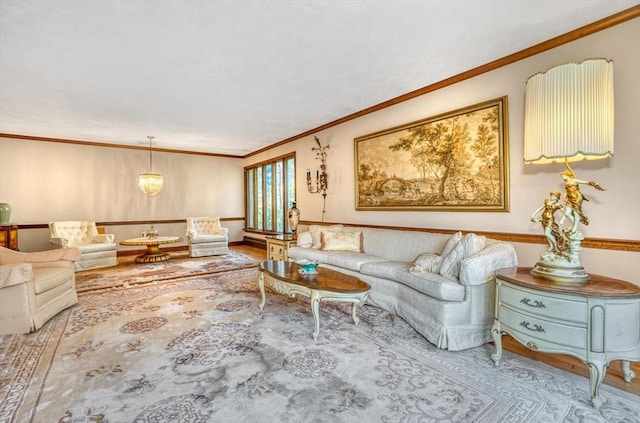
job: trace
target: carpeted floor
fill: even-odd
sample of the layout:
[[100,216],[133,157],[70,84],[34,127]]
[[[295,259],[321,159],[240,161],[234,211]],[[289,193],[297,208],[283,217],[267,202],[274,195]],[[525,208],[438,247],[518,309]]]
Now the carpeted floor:
[[192,258],[188,258],[188,251],[181,251],[171,252],[172,259],[167,262],[139,264],[134,262],[136,255],[119,257],[118,266],[91,270],[76,273],[76,290],[80,292],[118,287],[128,287],[133,285],[164,282],[181,278],[205,275],[253,267],[257,267],[258,261],[251,257],[231,249],[227,255]]
[[492,345],[459,352],[442,351],[427,342],[401,319],[369,305],[359,309],[360,323],[354,326],[348,304],[321,303],[321,330],[317,341],[312,341],[313,321],[307,300],[290,298],[268,291],[265,309],[259,310],[258,269],[250,268],[204,276],[121,288],[82,292],[77,305],[59,314],[35,334],[0,336],[0,423],[55,422],[204,422],[316,423],[378,422],[640,422],[640,397],[603,384],[598,409],[590,405],[588,379],[506,352],[498,369],[491,362]]

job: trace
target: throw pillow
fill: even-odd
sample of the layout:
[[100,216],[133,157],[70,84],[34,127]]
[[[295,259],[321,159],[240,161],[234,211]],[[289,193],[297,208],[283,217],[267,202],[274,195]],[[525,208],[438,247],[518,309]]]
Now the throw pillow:
[[321,249],[325,251],[344,251],[363,252],[362,246],[363,240],[362,231],[347,232],[321,231]]
[[416,257],[410,268],[410,272],[415,273],[422,273],[426,272],[431,273],[439,273],[440,268],[443,258],[441,255],[434,253],[423,253]]
[[461,262],[465,259],[480,251],[484,248],[486,241],[486,237],[470,233],[461,238],[449,254],[443,258],[440,268],[440,272],[441,276],[457,281],[459,276]]
[[316,249],[320,248],[321,244],[320,236],[322,231],[332,231],[337,232],[342,231],[342,224],[336,225],[309,225],[309,231],[312,237],[312,248]]
[[441,255],[443,258],[447,256],[453,249],[456,245],[462,238],[462,232],[459,231],[451,236],[445,245],[442,251],[441,250]]
[[459,274],[460,264],[464,257],[464,249],[462,243],[458,242],[451,251],[447,255],[443,257],[442,263],[440,267],[440,275],[448,279],[452,280],[457,281]]
[[464,258],[467,258],[480,251],[485,247],[486,241],[486,236],[479,236],[473,233],[469,233],[463,237],[460,241],[464,250]]

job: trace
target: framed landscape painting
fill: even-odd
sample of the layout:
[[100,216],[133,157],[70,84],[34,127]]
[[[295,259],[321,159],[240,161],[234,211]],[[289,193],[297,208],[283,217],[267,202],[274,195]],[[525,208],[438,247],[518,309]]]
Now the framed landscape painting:
[[356,210],[407,211],[486,211],[509,212],[508,139],[507,96],[364,136],[355,139],[355,166]]

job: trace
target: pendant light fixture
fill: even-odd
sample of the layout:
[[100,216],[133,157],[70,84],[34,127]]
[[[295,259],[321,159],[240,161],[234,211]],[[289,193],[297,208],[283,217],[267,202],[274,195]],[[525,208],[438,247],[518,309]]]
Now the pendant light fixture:
[[149,173],[140,173],[138,183],[140,189],[149,196],[155,196],[162,190],[164,181],[162,175],[158,173],[153,173],[152,164],[152,144],[153,136],[146,136],[149,140]]

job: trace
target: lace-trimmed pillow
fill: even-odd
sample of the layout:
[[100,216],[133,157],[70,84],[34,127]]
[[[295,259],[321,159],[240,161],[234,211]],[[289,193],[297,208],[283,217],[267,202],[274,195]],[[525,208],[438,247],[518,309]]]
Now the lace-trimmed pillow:
[[477,235],[470,233],[465,236],[454,246],[452,251],[448,255],[444,257],[440,269],[440,275],[446,278],[457,281],[459,276],[461,261],[480,251],[484,248],[486,241],[486,237]]
[[416,258],[409,269],[411,273],[439,273],[440,268],[443,258],[441,255],[434,253],[423,253],[416,257]]
[[346,232],[322,231],[321,234],[321,250],[328,251],[344,251],[363,252],[363,236],[362,231]]
[[452,235],[446,243],[442,250],[440,254],[443,258],[447,256],[454,248],[462,238],[462,232],[460,231]]

